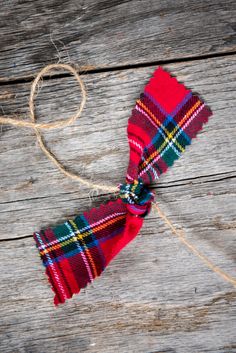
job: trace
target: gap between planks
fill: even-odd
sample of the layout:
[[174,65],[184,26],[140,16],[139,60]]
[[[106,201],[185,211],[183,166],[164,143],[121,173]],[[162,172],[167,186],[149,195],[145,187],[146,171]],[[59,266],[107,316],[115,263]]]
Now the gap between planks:
[[[81,76],[89,74],[107,73],[111,72],[144,68],[151,66],[165,65],[170,64],[181,63],[195,61],[203,61],[208,59],[217,58],[221,58],[236,55],[236,51],[227,52],[223,53],[222,52],[210,54],[195,55],[187,57],[163,60],[157,60],[124,65],[119,65],[107,67],[99,67],[95,69],[92,69],[81,66],[81,68],[78,67],[78,71]],[[9,79],[0,80],[0,86],[3,86],[11,84],[20,84],[30,82],[34,79],[35,75],[30,75],[28,76],[23,76],[19,78],[15,79]],[[44,76],[43,77],[44,80],[58,79],[62,78],[66,78],[71,76],[71,74],[66,72],[60,73],[55,72],[57,71],[52,71],[51,73]],[[74,64],[76,67],[76,63],[71,63]]]

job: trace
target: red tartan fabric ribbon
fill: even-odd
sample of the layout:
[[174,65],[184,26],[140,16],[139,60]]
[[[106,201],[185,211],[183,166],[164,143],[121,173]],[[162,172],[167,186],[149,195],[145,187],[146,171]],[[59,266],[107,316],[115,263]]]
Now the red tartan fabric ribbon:
[[126,183],[119,185],[119,196],[117,200],[109,202],[82,214],[58,226],[34,233],[34,238],[52,288],[55,294],[54,301],[56,305],[65,301],[99,276],[109,263],[130,241],[136,237],[142,226],[145,216],[149,213],[154,196],[149,187],[152,182],[158,179],[160,175],[166,171],[181,154],[197,134],[212,113],[211,111],[198,96],[194,95],[167,72],[160,67],[155,72],[137,101],[128,122],[128,137],[130,149],[130,158],[126,178]]

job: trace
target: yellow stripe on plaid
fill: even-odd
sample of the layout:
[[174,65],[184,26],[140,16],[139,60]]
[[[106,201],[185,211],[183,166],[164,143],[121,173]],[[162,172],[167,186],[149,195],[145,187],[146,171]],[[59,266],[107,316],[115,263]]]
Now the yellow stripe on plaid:
[[82,235],[79,230],[77,226],[73,220],[69,220],[69,221],[77,232],[77,236],[81,241],[83,245],[85,250],[85,254],[87,255],[88,259],[89,260],[94,272],[94,278],[97,277],[98,273],[97,272],[96,266],[94,262],[90,252],[84,240]]
[[[167,143],[171,141],[172,140],[173,142],[173,138],[174,132],[173,132],[175,129],[171,132],[169,132],[167,128],[162,124],[160,122],[152,112],[139,100],[137,101],[139,104],[145,111],[157,124],[165,133],[167,136],[168,137],[164,140],[167,140]],[[175,145],[179,148],[181,152],[184,152],[184,150],[182,146],[177,142],[179,141],[174,141]]]
[[[81,240],[87,236],[91,234],[101,230],[109,225],[114,223],[119,220],[126,218],[126,214],[118,217],[109,221],[104,224],[98,226],[94,228],[92,229],[94,230],[89,230],[86,232],[79,235],[83,236]],[[54,245],[47,249],[41,250],[39,254],[44,255],[54,250],[56,250],[62,247],[70,244],[74,242],[74,239],[69,239]]]
[[[199,99],[192,108],[187,112],[183,118],[173,130],[171,134],[172,135],[174,135],[176,132],[185,122],[193,113],[199,106],[201,103],[201,101]],[[141,169],[148,165],[150,161],[156,157],[156,156],[162,152],[162,151],[170,141],[167,138],[158,149],[154,152],[141,164],[140,169]],[[182,152],[185,150],[181,145],[181,150]],[[157,118],[156,120],[158,121]],[[174,142],[173,139],[172,141]],[[159,123],[160,125],[160,122]]]
[[133,183],[134,184],[131,188],[131,192],[135,193],[135,191],[139,183],[138,184],[138,180],[134,180]]

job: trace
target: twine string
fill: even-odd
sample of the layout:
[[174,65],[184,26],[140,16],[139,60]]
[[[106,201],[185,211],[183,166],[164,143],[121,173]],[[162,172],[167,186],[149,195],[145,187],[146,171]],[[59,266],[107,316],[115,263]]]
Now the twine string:
[[[47,147],[42,138],[40,130],[49,130],[59,128],[61,128],[72,125],[81,114],[84,108],[86,101],[87,96],[85,87],[83,82],[76,70],[69,64],[57,64],[52,64],[48,65],[41,70],[32,82],[29,100],[29,115],[32,121],[21,120],[2,116],[0,116],[0,124],[6,124],[15,126],[20,127],[24,127],[34,129],[38,143],[41,149],[48,159],[52,161],[57,168],[68,177],[81,183],[87,186],[87,187],[101,190],[109,192],[118,192],[118,187],[103,184],[93,183],[77,174],[67,170],[64,166]],[[39,82],[43,76],[53,69],[62,69],[70,72],[74,76],[80,87],[82,95],[82,99],[79,107],[75,114],[70,117],[66,119],[60,119],[54,122],[50,123],[37,123],[35,113],[35,105],[34,103],[36,95],[36,90],[38,86]]]
[[153,202],[152,204],[157,212],[159,216],[164,222],[171,230],[173,235],[174,233],[184,245],[203,262],[207,267],[220,276],[226,281],[232,284],[236,287],[236,279],[230,275],[228,274],[217,266],[206,256],[199,251],[190,241],[186,239],[182,231],[178,230],[161,210],[157,203]]
[[[87,179],[83,178],[79,175],[67,170],[65,167],[46,146],[41,135],[41,130],[49,130],[59,128],[61,128],[72,125],[80,116],[85,106],[87,95],[85,87],[83,82],[75,68],[67,64],[58,63],[56,64],[50,64],[46,66],[40,71],[32,82],[29,100],[29,114],[32,121],[20,120],[19,119],[0,116],[0,124],[9,125],[34,129],[39,146],[48,159],[52,161],[57,168],[66,176],[83,184],[90,188],[97,189],[113,193],[119,191],[118,186],[113,186],[91,182]],[[74,115],[66,119],[60,119],[54,122],[48,123],[37,123],[35,113],[35,105],[34,103],[36,95],[36,90],[40,81],[46,73],[54,69],[62,69],[70,72],[74,76],[80,87],[82,95],[82,99],[79,107]],[[187,248],[194,254],[210,269],[222,278],[236,287],[236,279],[229,275],[214,264],[204,255],[199,252],[196,247],[187,240],[182,233],[182,232],[177,229],[160,209],[158,205],[154,202],[151,202],[159,216],[164,222]]]

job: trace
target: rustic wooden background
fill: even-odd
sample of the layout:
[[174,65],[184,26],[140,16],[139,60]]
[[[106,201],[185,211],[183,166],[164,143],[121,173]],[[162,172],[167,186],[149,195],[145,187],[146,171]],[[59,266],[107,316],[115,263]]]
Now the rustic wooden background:
[[[128,145],[126,135],[127,120],[134,103],[154,69],[161,64],[202,97],[213,110],[214,115],[196,140],[155,187],[160,205],[176,226],[184,228],[187,238],[221,268],[235,276],[236,194],[235,182],[236,174],[236,93],[236,4],[234,0],[140,0],[71,0],[67,1],[53,0],[0,0],[0,114],[15,115],[22,119],[28,115],[27,103],[31,80],[44,65],[57,62],[71,63],[79,66],[88,92],[87,108],[74,126],[44,134],[48,145],[70,169],[94,180],[105,181],[115,184],[123,180],[128,162]],[[64,305],[54,308],[52,299],[53,295],[47,281],[31,233],[45,226],[53,225],[101,203],[111,197],[106,194],[96,195],[77,183],[67,179],[49,162],[38,148],[33,131],[1,125],[0,139],[0,353],[76,353],[80,352],[103,353],[231,353],[236,352],[236,293],[234,288],[209,270],[177,240],[154,213],[150,214],[140,234],[112,263],[102,276],[89,287]],[[41,85],[37,99],[37,113],[41,121],[50,121],[71,115],[77,108],[81,95],[73,79],[65,71],[48,76]]]

